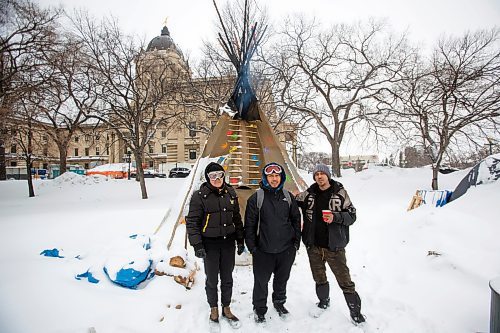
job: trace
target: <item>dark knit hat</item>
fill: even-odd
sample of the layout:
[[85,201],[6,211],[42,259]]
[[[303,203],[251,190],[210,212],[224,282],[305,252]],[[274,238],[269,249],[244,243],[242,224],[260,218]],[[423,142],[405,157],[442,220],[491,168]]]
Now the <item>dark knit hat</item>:
[[320,163],[315,166],[313,170],[313,179],[315,178],[315,174],[318,172],[322,172],[328,176],[328,179],[331,179],[331,174],[330,169],[327,165],[323,164]]
[[215,171],[224,171],[224,168],[220,165],[218,163],[212,162],[207,165],[207,166],[204,173],[206,181],[210,184],[210,180],[208,176],[208,173]]

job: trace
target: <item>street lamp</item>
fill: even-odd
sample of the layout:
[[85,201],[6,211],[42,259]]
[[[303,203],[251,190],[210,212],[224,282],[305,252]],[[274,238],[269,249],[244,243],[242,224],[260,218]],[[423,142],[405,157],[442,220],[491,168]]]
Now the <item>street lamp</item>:
[[130,172],[131,158],[131,152],[129,151],[127,151],[127,155],[128,167],[128,180],[132,179],[131,178]]

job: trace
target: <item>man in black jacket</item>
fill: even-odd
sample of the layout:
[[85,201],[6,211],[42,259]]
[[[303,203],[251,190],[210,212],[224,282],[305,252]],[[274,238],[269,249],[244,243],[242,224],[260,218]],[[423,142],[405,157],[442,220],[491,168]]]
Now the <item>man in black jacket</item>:
[[[356,324],[364,322],[365,318],[361,313],[361,300],[350,277],[349,269],[346,262],[345,247],[349,241],[349,226],[356,221],[356,210],[342,184],[331,179],[330,169],[325,164],[319,164],[314,168],[313,175],[315,182],[310,188],[296,197],[297,201],[302,210],[304,221],[302,235],[303,242],[306,246],[313,278],[316,283],[316,292],[319,299],[318,308],[323,310],[328,308],[330,302],[329,293],[329,285],[326,274],[325,262],[328,263],[343,293],[350,311],[351,318]],[[321,312],[314,312],[313,316],[319,316]]]
[[283,188],[286,178],[285,170],[278,163],[269,163],[262,171],[262,180],[260,185],[263,191],[263,199],[259,210],[258,193],[254,193],[247,201],[245,216],[245,239],[247,247],[253,255],[253,271],[254,275],[253,304],[256,322],[264,323],[267,310],[268,282],[274,273],[272,299],[274,307],[280,316],[286,316],[289,312],[284,306],[286,299],[286,286],[295,257],[300,244],[300,213],[296,201],[287,191],[286,195]]
[[204,265],[206,276],[206,296],[211,309],[210,318],[210,324],[218,324],[219,315],[218,310],[218,297],[217,286],[219,273],[221,281],[221,292],[222,316],[228,320],[233,327],[239,326],[239,320],[230,310],[233,282],[232,274],[235,263],[235,243],[237,243],[239,256],[244,250],[243,226],[239,208],[238,198],[234,189],[224,181],[225,172],[222,166],[212,162],[205,169],[206,182],[201,185],[199,190],[194,192],[191,198],[188,215],[186,217],[186,226],[190,244],[194,247],[196,256],[204,259]]

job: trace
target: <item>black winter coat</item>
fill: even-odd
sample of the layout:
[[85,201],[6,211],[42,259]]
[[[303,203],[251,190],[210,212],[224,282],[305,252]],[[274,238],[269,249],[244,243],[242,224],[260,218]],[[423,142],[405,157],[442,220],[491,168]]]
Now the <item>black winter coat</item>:
[[186,225],[189,241],[192,246],[196,248],[200,248],[206,239],[236,239],[239,243],[243,243],[243,226],[239,208],[238,198],[236,192],[231,186],[224,184],[220,191],[212,186],[205,182],[201,185],[199,190],[193,193],[189,206],[189,212],[186,218]]
[[298,249],[300,245],[300,212],[296,201],[291,194],[292,201],[290,206],[283,193],[284,189],[276,192],[264,188],[264,198],[262,206],[260,210],[260,227],[258,222],[259,218],[259,213],[257,207],[257,194],[255,193],[248,198],[245,214],[245,241],[248,249],[253,253],[256,249],[268,253],[279,253],[293,246]]
[[309,187],[306,191],[299,194],[296,198],[299,205],[302,210],[304,220],[302,234],[302,239],[306,247],[313,246],[315,238],[314,233],[315,229],[313,223],[324,223],[321,216],[316,216],[317,212],[328,209],[333,211],[334,218],[333,222],[328,225],[328,239],[329,249],[333,251],[345,248],[349,241],[349,226],[353,224],[356,220],[356,210],[351,201],[349,196],[341,183],[331,180],[330,183],[333,188],[329,202],[327,207],[315,207],[315,197],[319,190],[319,186],[315,183]]

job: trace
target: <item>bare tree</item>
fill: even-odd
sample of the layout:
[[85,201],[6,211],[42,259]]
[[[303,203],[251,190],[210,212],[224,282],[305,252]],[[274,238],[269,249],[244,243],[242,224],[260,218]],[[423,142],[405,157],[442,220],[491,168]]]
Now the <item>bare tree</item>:
[[38,117],[40,113],[36,105],[31,104],[29,101],[29,96],[24,95],[25,98],[19,100],[14,106],[15,117],[10,119],[11,123],[16,124],[16,133],[12,140],[20,150],[18,154],[25,162],[27,177],[27,181],[29,197],[34,197],[35,195],[31,172],[33,168],[33,162],[41,157],[36,155],[36,152],[42,151],[42,146],[43,142],[40,139],[44,132],[39,124]]
[[470,145],[475,148],[485,143],[485,129],[498,133],[497,125],[500,114],[500,64],[499,29],[493,29],[488,31],[483,30],[472,33],[466,33],[462,38],[442,38],[435,48],[429,63],[418,61],[410,71],[405,71],[399,96],[402,103],[401,112],[397,112],[399,121],[407,133],[415,133],[432,162],[433,173],[432,178],[432,189],[438,189],[438,172],[445,156],[453,145],[458,146]]
[[85,56],[82,50],[82,46],[68,34],[61,34],[57,41],[43,52],[44,61],[46,65],[36,71],[42,82],[38,94],[31,97],[31,101],[42,112],[39,116],[40,123],[58,147],[60,171],[62,175],[67,169],[67,161],[69,144],[80,127],[87,119],[84,114],[84,108],[95,106],[97,96],[87,74],[88,69],[85,65]]
[[189,74],[181,70],[167,57],[155,52],[149,53],[144,51],[144,43],[138,42],[133,38],[123,34],[117,25],[116,21],[105,19],[98,24],[85,13],[78,13],[73,20],[77,36],[87,51],[87,60],[85,64],[89,69],[89,73],[97,95],[97,104],[88,105],[83,103],[81,107],[86,110],[86,116],[100,121],[114,131],[134,155],[143,199],[148,198],[144,177],[143,162],[146,147],[154,135],[159,126],[170,126],[177,114],[173,106],[174,102],[173,96],[177,93],[179,84]]
[[56,22],[60,14],[60,10],[48,9],[42,9],[30,0],[0,0],[0,180],[5,180],[6,176],[5,169],[5,155],[4,138],[6,118],[14,108],[14,104],[20,100],[23,94],[32,89],[31,82],[23,82],[20,74],[40,64],[34,60],[39,58],[39,53],[53,41]]
[[287,21],[272,54],[267,57],[270,72],[277,84],[276,92],[280,104],[288,109],[298,111],[305,121],[313,121],[330,144],[332,155],[332,167],[336,176],[341,176],[339,150],[347,130],[351,124],[369,119],[389,109],[390,88],[399,78],[396,74],[405,65],[408,58],[405,45],[405,37],[394,38],[385,32],[383,23],[371,21],[365,24],[349,25],[335,25],[327,30],[321,30],[319,25],[314,22],[308,22],[300,18]]

